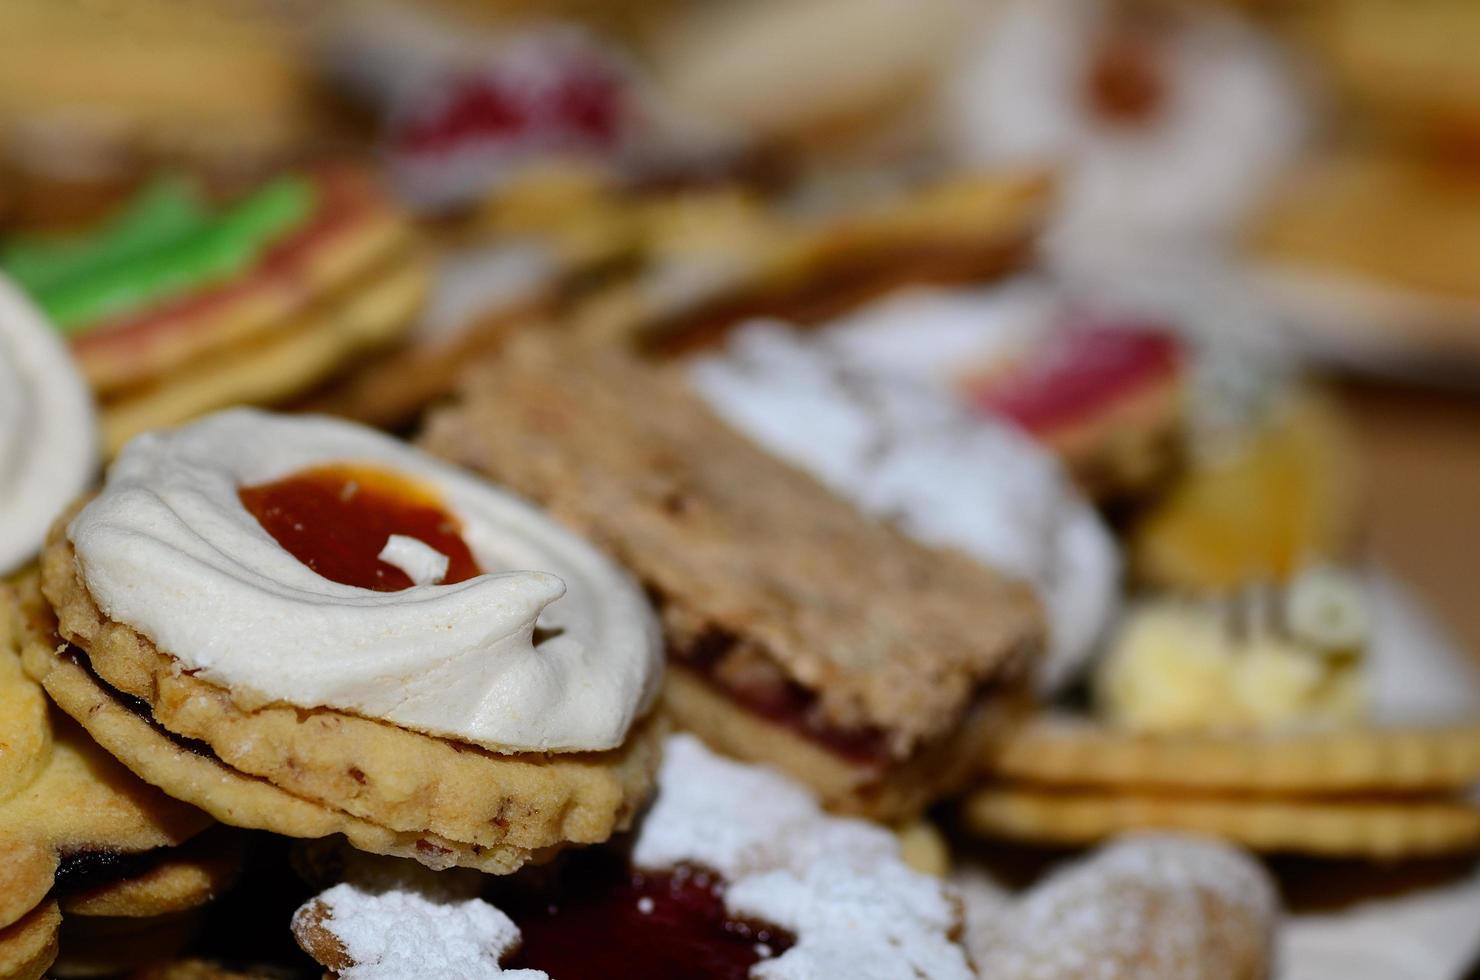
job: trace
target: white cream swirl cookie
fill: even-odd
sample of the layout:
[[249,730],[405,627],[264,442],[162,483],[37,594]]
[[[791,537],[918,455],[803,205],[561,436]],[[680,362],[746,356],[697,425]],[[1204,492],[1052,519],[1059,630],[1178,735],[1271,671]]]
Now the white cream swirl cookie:
[[[576,751],[613,749],[655,694],[661,663],[656,621],[636,584],[598,551],[520,498],[369,429],[325,418],[287,418],[244,409],[223,412],[181,429],[146,435],[131,443],[110,469],[102,491],[67,528],[87,587],[103,613],[148,637],[200,677],[231,688],[239,703],[285,702],[305,708],[332,707],[500,750]],[[242,489],[333,464],[363,471],[362,483],[387,469],[437,494],[484,573],[451,585],[428,581],[400,591],[382,592],[329,580],[282,546],[242,502]],[[368,543],[388,565],[438,564],[434,548],[404,534],[390,534]],[[536,648],[532,638],[537,626],[550,636]],[[357,534],[355,527],[335,527],[332,533]]]
[[1034,586],[1047,611],[1050,628],[1049,655],[1040,666],[1040,688],[1057,687],[1081,666],[1116,607],[1120,559],[1108,530],[1047,453],[1009,425],[974,415],[897,364],[891,372],[870,359],[868,333],[849,340],[847,332],[813,339],[771,323],[756,322],[733,334],[726,351],[694,360],[689,373],[694,387],[723,419],[779,457],[807,471],[867,513],[896,522],[902,530],[925,544],[957,548]]
[[654,617],[637,585],[604,555],[517,497],[368,429],[327,419],[235,410],[132,442],[115,462],[100,493],[57,522],[43,558],[43,586],[62,646],[39,644],[28,668],[101,744],[147,780],[229,822],[307,838],[341,832],[362,849],[502,873],[562,843],[601,841],[628,822],[651,789],[659,732],[649,715],[661,677],[661,652]]
[[945,140],[963,165],[1051,164],[1060,172],[1059,203],[1044,244],[1050,258],[1077,268],[1116,269],[1129,253],[1171,255],[1226,239],[1235,232],[1284,165],[1292,160],[1307,129],[1301,89],[1268,41],[1230,12],[1204,6],[1150,10],[1099,0],[1015,0],[1005,5],[975,42],[962,46],[965,52],[944,91]]
[[43,316],[4,276],[0,276],[0,515],[0,574],[13,571],[34,556],[44,540],[47,527],[71,498],[82,491],[94,474],[98,458],[98,437],[92,397],[61,340]]

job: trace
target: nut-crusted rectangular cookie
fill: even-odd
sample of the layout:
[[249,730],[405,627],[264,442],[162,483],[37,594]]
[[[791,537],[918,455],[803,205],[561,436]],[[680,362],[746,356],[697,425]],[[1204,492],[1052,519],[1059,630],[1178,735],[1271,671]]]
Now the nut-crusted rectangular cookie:
[[433,416],[422,441],[426,448],[478,470],[534,500],[613,554],[639,577],[659,608],[669,647],[668,705],[677,720],[732,754],[777,765],[813,785],[833,807],[887,818],[910,813],[951,788],[1012,703],[1045,631],[1037,603],[1026,589],[957,552],[927,548],[862,514],[805,474],[766,454],[713,416],[675,370],[642,363],[614,349],[590,349],[530,335],[470,374],[457,404]]

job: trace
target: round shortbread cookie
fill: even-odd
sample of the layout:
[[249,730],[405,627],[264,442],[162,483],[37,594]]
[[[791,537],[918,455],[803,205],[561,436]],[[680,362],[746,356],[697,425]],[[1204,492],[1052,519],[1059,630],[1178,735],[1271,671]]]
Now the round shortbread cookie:
[[1399,859],[1464,852],[1480,847],[1480,808],[1456,799],[1346,799],[1321,801],[1175,796],[1123,793],[1059,792],[1009,786],[981,789],[966,797],[962,809],[965,827],[982,835],[1047,844],[1084,845],[1130,832],[1146,830],[1180,831],[1222,838],[1262,852],[1286,852],[1328,857]]
[[[502,755],[333,710],[305,710],[277,704],[249,711],[237,707],[227,690],[178,670],[178,664],[131,628],[105,620],[78,577],[69,542],[58,534],[42,559],[45,587],[56,607],[61,631],[86,651],[97,681],[79,665],[28,643],[27,665],[64,709],[75,715],[79,704],[106,700],[125,715],[129,714],[102,685],[147,702],[153,722],[179,737],[204,743],[212,756],[192,755],[201,763],[232,771],[251,783],[289,795],[316,814],[302,826],[284,811],[280,822],[269,807],[256,817],[230,816],[232,805],[212,798],[208,786],[186,797],[165,773],[157,781],[136,766],[137,747],[112,751],[148,780],[218,816],[224,823],[260,827],[293,836],[323,836],[321,813],[332,812],[395,837],[446,839],[455,851],[474,851],[474,866],[485,868],[521,863],[533,852],[567,843],[597,843],[628,825],[654,784],[661,724],[652,718],[641,724],[620,748],[605,752]],[[77,715],[100,742],[98,714]],[[181,750],[156,731],[150,743],[165,743],[176,757]],[[65,683],[72,692],[70,701],[56,689]],[[501,852],[512,856],[505,861],[486,856]]]
[[1056,786],[1228,792],[1238,794],[1312,796],[1361,792],[1406,793],[1458,790],[1480,782],[1480,723],[1425,727],[1386,726],[1322,731],[1152,734],[1130,732],[1067,716],[1043,715],[1021,726],[1000,742],[984,762],[984,770],[999,778]]
[[199,806],[224,823],[297,837],[314,838],[341,833],[356,847],[374,852],[411,858],[440,867],[468,866],[493,874],[511,873],[538,855],[514,846],[487,848],[460,843],[428,833],[399,833],[286,792],[266,780],[238,772],[209,755],[201,755],[179,745],[116,700],[114,695],[97,684],[81,666],[32,647],[27,652],[28,669],[40,675],[49,695],[68,713],[85,718],[89,734],[144,780],[169,789],[170,794]]

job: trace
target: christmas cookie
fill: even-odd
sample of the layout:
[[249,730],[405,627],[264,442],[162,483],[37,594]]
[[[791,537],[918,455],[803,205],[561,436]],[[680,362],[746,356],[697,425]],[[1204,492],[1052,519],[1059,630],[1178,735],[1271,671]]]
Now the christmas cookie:
[[147,186],[98,226],[77,234],[11,240],[0,249],[0,265],[14,277],[66,338],[102,405],[105,443],[112,452],[136,432],[171,424],[235,402],[270,402],[291,396],[330,374],[354,354],[391,340],[406,328],[423,295],[425,272],[406,221],[365,175],[344,167],[284,174],[222,204],[209,199],[194,183],[166,176]]
[[1026,588],[954,551],[928,548],[860,512],[808,476],[763,451],[715,417],[677,372],[650,367],[614,349],[587,351],[529,336],[471,376],[460,404],[434,417],[423,442],[434,452],[492,475],[550,508],[559,518],[605,546],[635,572],[658,606],[670,652],[667,703],[678,723],[740,758],[774,764],[813,787],[830,807],[882,817],[907,817],[957,784],[961,753],[983,746],[1011,710],[1043,637],[1038,607]]
[[[718,758],[690,736],[676,736],[667,743],[657,799],[627,851],[580,854],[541,881],[507,880],[480,894],[480,882],[449,875],[411,874],[404,868],[364,868],[302,907],[293,920],[294,934],[307,952],[341,978],[375,978],[467,975],[536,978],[591,975],[690,976],[786,979],[843,975],[868,980],[914,975],[946,980],[970,980],[975,974],[959,941],[960,900],[943,881],[907,869],[890,832],[870,824],[826,816],[805,789],[771,771]],[[407,943],[407,924],[432,943]]]
[[237,410],[134,442],[115,463],[101,492],[57,524],[43,564],[43,584],[65,644],[28,650],[29,669],[97,741],[141,776],[228,822],[306,838],[343,832],[358,848],[501,873],[568,843],[598,842],[628,823],[651,789],[659,724],[648,715],[661,677],[656,624],[640,590],[607,559],[520,499],[379,434],[345,423]]

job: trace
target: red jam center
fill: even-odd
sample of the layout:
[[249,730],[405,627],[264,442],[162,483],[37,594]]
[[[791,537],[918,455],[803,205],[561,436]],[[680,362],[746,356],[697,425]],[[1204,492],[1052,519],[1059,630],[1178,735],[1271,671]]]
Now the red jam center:
[[1167,83],[1157,44],[1146,30],[1123,27],[1108,31],[1099,41],[1090,59],[1085,78],[1085,95],[1091,109],[1098,118],[1112,124],[1132,126],[1148,123],[1158,115],[1167,98]]
[[783,952],[793,944],[790,935],[773,927],[729,918],[723,904],[724,880],[711,872],[688,868],[663,873],[630,871],[613,862],[583,861],[550,892],[497,901],[515,921],[524,937],[518,953],[504,967],[539,969],[561,980],[609,980],[616,977],[640,977],[646,980],[744,980],[755,963]]
[[368,467],[328,466],[308,469],[273,482],[238,489],[241,503],[282,547],[320,576],[342,584],[384,592],[400,591],[415,584],[406,573],[378,558],[390,535],[402,535],[420,540],[450,559],[444,584],[466,580],[481,573],[456,520],[425,487],[393,473]]
[[618,141],[625,113],[624,90],[619,77],[602,64],[568,59],[550,74],[555,75],[533,83],[516,72],[494,70],[481,74],[469,74],[454,79],[444,102],[431,112],[406,119],[391,139],[398,148],[408,153],[441,153],[451,151],[467,141],[495,140],[518,141],[559,149],[604,149]]
[[1108,324],[1084,326],[1068,331],[1011,369],[965,378],[962,387],[968,400],[983,412],[1009,418],[1028,431],[1039,434],[1082,420],[1112,401],[1174,374],[1180,361],[1179,345],[1166,331],[1151,327]]

